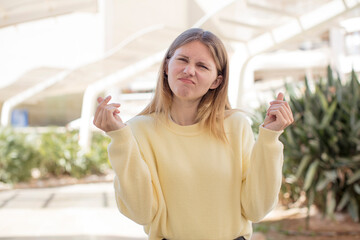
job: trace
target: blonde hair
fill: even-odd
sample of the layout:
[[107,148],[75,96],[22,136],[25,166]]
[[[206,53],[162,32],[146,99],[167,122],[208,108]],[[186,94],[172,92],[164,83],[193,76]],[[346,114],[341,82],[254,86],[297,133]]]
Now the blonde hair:
[[227,142],[224,127],[224,120],[228,112],[227,110],[231,110],[230,104],[228,98],[229,67],[227,51],[219,38],[212,33],[199,28],[191,28],[180,34],[172,43],[166,53],[164,58],[161,63],[157,84],[154,97],[148,105],[139,115],[145,115],[154,113],[159,114],[169,115],[173,98],[173,94],[168,83],[167,75],[165,72],[168,62],[178,48],[192,41],[199,41],[208,47],[214,59],[217,70],[217,74],[222,76],[222,81],[216,89],[209,89],[207,93],[202,98],[198,107],[198,113],[195,121],[198,122],[214,136],[222,141]]

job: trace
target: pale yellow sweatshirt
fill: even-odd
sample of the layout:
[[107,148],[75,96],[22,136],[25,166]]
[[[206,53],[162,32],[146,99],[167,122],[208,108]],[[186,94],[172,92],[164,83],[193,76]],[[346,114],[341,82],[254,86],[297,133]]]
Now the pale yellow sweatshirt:
[[144,225],[145,231],[151,240],[166,238],[172,240],[230,240],[242,236],[249,240],[252,233],[252,227],[251,222],[258,222],[276,205],[281,184],[283,156],[283,144],[277,139],[282,132],[276,132],[260,127],[258,139],[255,144],[251,127],[244,115],[238,112],[225,119],[224,126],[230,144],[225,144],[211,136],[197,124],[188,126],[180,126],[170,120],[166,120],[153,114],[146,116],[138,116],[127,122],[127,126],[119,130],[108,133],[112,140],[108,148],[110,161],[116,174],[114,183],[117,205],[121,213],[139,224]]

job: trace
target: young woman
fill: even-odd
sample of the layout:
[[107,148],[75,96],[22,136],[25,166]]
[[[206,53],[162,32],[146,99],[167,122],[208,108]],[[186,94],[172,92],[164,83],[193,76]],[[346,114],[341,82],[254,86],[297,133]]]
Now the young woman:
[[283,130],[294,121],[292,113],[281,92],[275,101],[271,102],[264,122],[260,128],[258,138],[255,143],[250,125],[242,113],[231,109],[227,97],[229,68],[227,53],[221,41],[211,32],[200,29],[189,29],[177,37],[169,48],[161,64],[155,96],[149,105],[138,115],[124,124],[119,115],[120,104],[115,103],[109,104],[110,96],[98,99],[99,104],[94,117],[94,124],[108,134],[112,140],[108,148],[110,161],[116,174],[114,181],[117,205],[120,211],[127,217],[144,226],[149,239],[194,240],[217,240],[250,239],[252,232],[252,222],[260,221],[276,204],[281,184],[283,155],[283,145],[278,139]]

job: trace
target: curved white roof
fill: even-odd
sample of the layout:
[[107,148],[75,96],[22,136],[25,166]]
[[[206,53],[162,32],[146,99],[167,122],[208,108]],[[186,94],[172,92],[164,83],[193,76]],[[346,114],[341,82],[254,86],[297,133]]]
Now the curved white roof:
[[[298,48],[298,43],[307,39],[311,41],[319,38],[332,26],[339,26],[339,21],[351,17],[359,16],[360,0],[191,0],[187,1],[179,0],[48,0],[0,0],[0,65],[5,66],[0,72],[0,104],[18,95],[17,102],[21,102],[24,91],[29,90],[25,98],[29,98],[32,93],[31,101],[35,102],[47,97],[73,93],[83,94],[87,87],[106,78],[113,77],[111,84],[121,86],[157,68],[158,61],[139,68],[137,72],[122,78],[117,75],[123,70],[137,64],[142,60],[152,56],[166,49],[176,36],[189,27],[201,27],[216,33],[225,43],[231,56],[236,49],[244,49],[243,54],[250,58],[260,53],[268,52],[284,48],[291,49]],[[116,77],[122,80],[116,81]]]

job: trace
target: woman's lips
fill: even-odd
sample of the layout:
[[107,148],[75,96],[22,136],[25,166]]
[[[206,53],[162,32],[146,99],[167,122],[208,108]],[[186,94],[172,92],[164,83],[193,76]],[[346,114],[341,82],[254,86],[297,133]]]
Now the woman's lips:
[[191,84],[195,84],[192,80],[185,78],[179,78],[179,80],[185,83]]

